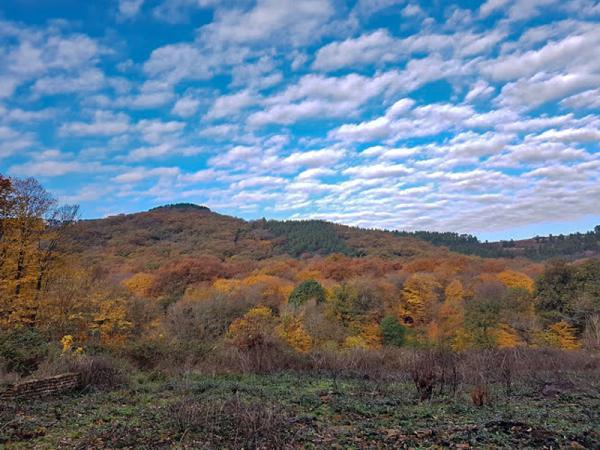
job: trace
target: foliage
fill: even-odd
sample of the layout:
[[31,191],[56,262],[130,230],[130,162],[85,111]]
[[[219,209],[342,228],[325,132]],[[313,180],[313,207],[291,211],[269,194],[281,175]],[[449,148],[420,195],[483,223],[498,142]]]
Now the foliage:
[[44,336],[34,329],[21,327],[0,333],[0,359],[3,363],[6,371],[15,372],[21,375],[28,375],[35,371],[38,366],[47,355],[49,351],[49,346]]
[[524,274],[513,270],[505,270],[500,273],[497,276],[498,279],[509,288],[523,289],[529,292],[533,292],[534,286],[534,282],[531,278]]
[[148,273],[141,272],[133,275],[122,282],[123,286],[125,287],[135,295],[142,297],[148,296],[152,289],[155,284],[155,276]]
[[317,303],[321,303],[325,301],[325,291],[320,283],[312,279],[301,282],[294,290],[293,290],[288,299],[288,303],[293,306],[298,307],[305,303],[309,300],[314,299]]
[[453,251],[469,255],[475,255],[488,258],[510,258],[522,256],[535,260],[548,260],[559,257],[573,259],[584,256],[590,253],[596,257],[600,256],[600,226],[596,226],[593,230],[583,233],[576,233],[554,236],[537,236],[533,238],[519,241],[482,242],[472,235],[447,232],[440,232],[418,231],[413,232],[395,231],[395,235],[403,237],[415,237],[439,246],[444,246]]
[[405,344],[406,332],[406,328],[400,323],[396,317],[389,315],[382,319],[381,324],[380,322],[381,333],[384,345],[400,347]]
[[286,253],[292,256],[299,256],[305,253],[311,253],[324,254],[337,253],[349,255],[353,255],[354,251],[350,248],[347,245],[337,232],[335,225],[327,222],[315,220],[309,220],[307,221],[264,221],[256,223],[273,233],[278,238],[284,237],[279,245]]
[[432,275],[423,273],[416,273],[409,278],[404,285],[403,293],[403,299],[406,315],[410,318],[412,323],[422,324],[431,313],[431,309],[436,305],[439,299],[441,287]]
[[537,310],[551,321],[555,319],[566,319],[574,325],[578,333],[583,332],[587,318],[600,313],[600,260],[589,260],[579,264],[568,264],[562,261],[550,263],[536,284],[535,295],[537,302]]
[[59,206],[57,202],[43,187],[38,181],[32,178],[22,179],[6,179],[0,175],[0,327],[35,326],[39,319],[38,314],[43,303],[49,280],[61,268],[62,258],[61,247],[66,229],[75,219],[77,212],[77,206]]
[[[330,224],[321,221],[291,222],[260,221],[249,223],[191,205],[173,205],[138,214],[72,224],[74,208],[61,208],[37,181],[0,178],[0,324],[4,345],[3,361],[24,374],[36,368],[47,342],[58,349],[61,342],[65,355],[74,356],[79,345],[89,354],[102,350],[126,357],[142,368],[177,367],[201,364],[227,365],[227,357],[240,370],[264,371],[283,360],[292,365],[306,358],[318,358],[319,352],[353,348],[369,354],[394,347],[451,349],[457,351],[501,348],[514,350],[533,345],[562,348],[597,348],[600,340],[600,260],[586,259],[574,262],[554,261],[543,265],[524,259],[489,259],[460,255],[425,244],[411,235]],[[474,245],[472,238],[448,235],[444,238]],[[29,359],[24,350],[27,346],[41,349]],[[23,346],[10,332],[22,333]],[[223,347],[231,352],[226,356],[218,352]],[[430,241],[443,242],[431,234]]]
[[543,343],[552,347],[568,350],[576,349],[581,347],[575,335],[575,329],[565,321],[560,321],[549,326],[543,335]]
[[304,353],[310,351],[312,346],[312,339],[303,326],[299,319],[288,315],[281,318],[281,322],[275,329],[277,335],[291,347],[296,351]]
[[496,341],[496,346],[499,348],[514,348],[520,345],[523,345],[523,341],[522,341],[517,333],[513,328],[506,324],[501,323],[495,328],[494,333]]
[[248,311],[244,316],[234,321],[229,327],[228,334],[229,338],[233,345],[240,349],[253,349],[262,346],[266,344],[271,331],[274,327],[274,320],[272,312],[269,308],[262,306],[257,306]]
[[348,282],[344,282],[334,289],[331,305],[333,312],[339,321],[346,327],[355,328],[355,324],[368,322],[378,318],[381,314],[381,308],[383,304],[383,298],[380,289],[373,283],[366,280],[359,279],[355,279]]

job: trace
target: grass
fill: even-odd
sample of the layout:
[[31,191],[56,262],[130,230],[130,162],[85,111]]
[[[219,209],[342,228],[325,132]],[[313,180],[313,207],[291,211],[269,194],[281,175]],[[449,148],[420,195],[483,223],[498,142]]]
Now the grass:
[[245,445],[252,448],[395,448],[402,447],[425,448],[437,447],[480,448],[595,448],[600,443],[599,382],[585,383],[570,391],[551,397],[543,396],[535,386],[517,386],[512,397],[507,397],[497,388],[491,405],[479,407],[473,405],[466,391],[456,396],[436,395],[431,401],[419,402],[413,385],[405,383],[385,383],[356,379],[333,380],[325,377],[292,374],[223,376],[189,375],[183,377],[163,378],[139,374],[127,388],[109,392],[79,393],[36,401],[0,405],[0,446],[7,449],[202,448],[241,448]]

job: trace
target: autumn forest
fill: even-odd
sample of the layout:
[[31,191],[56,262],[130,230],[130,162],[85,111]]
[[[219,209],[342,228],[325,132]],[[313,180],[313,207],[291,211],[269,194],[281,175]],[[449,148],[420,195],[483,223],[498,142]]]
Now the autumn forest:
[[[450,233],[400,233],[368,230],[319,221],[247,221],[215,213],[197,204],[171,204],[138,214],[118,215],[98,220],[78,220],[78,207],[58,204],[37,180],[0,177],[0,372],[5,382],[80,369],[97,374],[126,371],[169,374],[193,373],[334,373],[334,377],[363,373],[366,377],[384,378],[404,370],[411,374],[420,399],[431,399],[438,383],[450,383],[444,370],[457,370],[459,360],[467,364],[463,382],[473,386],[474,404],[486,404],[494,366],[504,364],[509,354],[515,367],[525,360],[551,361],[576,368],[586,360],[591,364],[600,347],[600,260],[592,249],[600,242],[600,229],[582,235],[592,250],[587,257],[566,252],[561,259],[473,256],[473,244],[485,246],[469,237]],[[482,381],[481,355],[486,355],[489,379]],[[470,242],[471,248],[460,253],[455,241]]]

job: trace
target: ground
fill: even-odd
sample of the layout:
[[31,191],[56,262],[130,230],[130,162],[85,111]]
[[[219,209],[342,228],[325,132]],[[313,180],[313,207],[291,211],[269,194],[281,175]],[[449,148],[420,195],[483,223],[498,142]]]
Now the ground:
[[128,387],[110,392],[78,392],[59,397],[0,405],[0,448],[12,449],[199,448],[409,448],[600,448],[600,380],[587,383],[585,389],[560,389],[556,392],[543,392],[534,384],[518,387],[507,397],[499,385],[490,389],[491,404],[480,407],[474,406],[465,386],[458,395],[435,395],[432,400],[420,402],[410,381],[393,383],[354,379],[334,380],[328,377],[291,374],[222,376],[190,375],[170,378],[141,374],[133,377]]

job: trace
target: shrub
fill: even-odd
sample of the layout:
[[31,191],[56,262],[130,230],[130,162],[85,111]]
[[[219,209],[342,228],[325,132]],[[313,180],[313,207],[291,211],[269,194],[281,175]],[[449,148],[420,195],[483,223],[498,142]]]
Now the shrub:
[[414,354],[411,366],[411,375],[421,401],[427,400],[431,399],[436,382],[436,366],[435,355],[431,350]]
[[208,341],[213,341],[225,334],[234,320],[242,316],[255,305],[262,303],[262,299],[254,287],[243,292],[237,291],[229,293],[224,293],[211,290],[207,292],[205,298],[191,299],[184,299],[174,304],[169,307],[165,323],[169,333],[183,341],[197,340]]
[[124,355],[137,367],[141,369],[148,370],[156,368],[156,366],[168,356],[170,350],[164,342],[156,340],[140,339],[124,349]]
[[4,360],[5,368],[8,372],[15,372],[23,376],[26,376],[34,372],[38,366],[48,354],[49,348],[48,344],[42,335],[38,332],[29,328],[18,328],[13,330],[0,334],[0,357]]
[[406,328],[393,316],[387,316],[380,322],[380,327],[384,345],[400,347],[404,344],[406,335]]
[[246,400],[237,395],[226,399],[220,399],[208,398],[200,401],[192,398],[187,398],[167,408],[167,420],[173,428],[182,433],[191,432],[201,433],[208,442],[210,447],[249,448],[282,448],[291,442],[292,438],[289,428],[290,421],[286,412],[282,407],[259,400]]
[[322,286],[317,281],[310,279],[301,283],[293,290],[288,299],[289,304],[295,307],[299,307],[311,299],[315,299],[317,303],[321,303],[325,301],[325,292]]
[[85,388],[94,388],[102,390],[108,390],[120,387],[126,385],[126,378],[121,367],[120,368],[115,360],[106,356],[83,356],[78,358],[74,358],[74,363],[71,370],[80,374],[81,385]]

